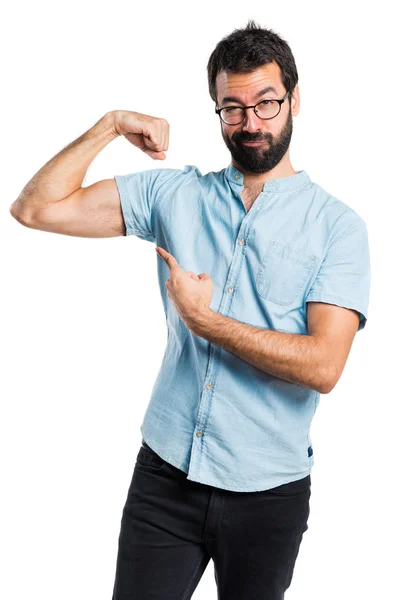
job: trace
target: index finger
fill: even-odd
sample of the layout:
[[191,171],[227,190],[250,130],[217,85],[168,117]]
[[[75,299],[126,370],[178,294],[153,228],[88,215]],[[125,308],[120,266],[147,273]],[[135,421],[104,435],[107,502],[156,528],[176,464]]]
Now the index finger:
[[156,247],[156,251],[167,264],[168,266],[171,270],[175,268],[180,268],[178,263],[176,259],[172,255],[162,248],[160,247]]

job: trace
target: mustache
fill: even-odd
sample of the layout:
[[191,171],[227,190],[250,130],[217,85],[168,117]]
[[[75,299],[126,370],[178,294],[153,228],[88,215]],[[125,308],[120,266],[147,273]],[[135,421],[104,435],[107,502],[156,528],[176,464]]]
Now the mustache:
[[269,141],[269,138],[257,137],[249,137],[242,136],[234,138],[233,138],[235,142],[260,142]]

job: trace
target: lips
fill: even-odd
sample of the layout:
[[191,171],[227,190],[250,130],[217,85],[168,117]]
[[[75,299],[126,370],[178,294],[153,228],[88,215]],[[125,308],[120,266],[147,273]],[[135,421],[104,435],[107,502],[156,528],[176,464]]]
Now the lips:
[[266,141],[250,142],[245,142],[245,141],[241,144],[248,146],[258,146],[266,143]]

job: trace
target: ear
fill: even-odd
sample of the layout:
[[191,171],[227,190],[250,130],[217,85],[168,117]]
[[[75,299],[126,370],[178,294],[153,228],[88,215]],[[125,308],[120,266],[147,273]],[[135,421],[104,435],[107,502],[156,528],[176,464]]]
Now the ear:
[[299,87],[298,83],[297,83],[292,93],[291,103],[292,113],[293,116],[297,116],[299,112],[300,108],[300,96]]

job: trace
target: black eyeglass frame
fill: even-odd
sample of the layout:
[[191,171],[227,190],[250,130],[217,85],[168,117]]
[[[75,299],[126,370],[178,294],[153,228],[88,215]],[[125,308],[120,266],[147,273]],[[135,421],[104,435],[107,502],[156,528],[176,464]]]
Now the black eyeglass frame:
[[252,108],[254,112],[260,119],[265,120],[269,120],[277,117],[281,111],[281,107],[283,103],[286,99],[290,91],[289,89],[285,95],[282,99],[268,99],[270,101],[278,102],[279,106],[279,110],[277,114],[272,117],[263,118],[258,115],[256,111],[256,107],[260,104],[266,101],[267,99],[261,100],[260,102],[255,105],[247,106],[241,107],[243,106],[233,106],[236,108],[241,108],[243,111],[243,118],[237,123],[226,123],[221,116],[221,112],[224,108],[228,108],[227,106],[219,108],[220,109],[215,108],[215,112],[225,124],[230,125],[236,125],[241,123],[245,118],[245,109]]

